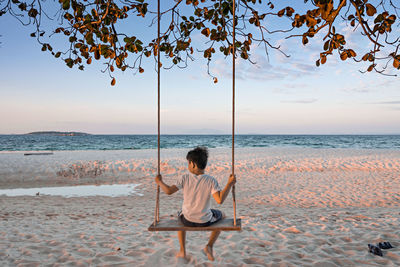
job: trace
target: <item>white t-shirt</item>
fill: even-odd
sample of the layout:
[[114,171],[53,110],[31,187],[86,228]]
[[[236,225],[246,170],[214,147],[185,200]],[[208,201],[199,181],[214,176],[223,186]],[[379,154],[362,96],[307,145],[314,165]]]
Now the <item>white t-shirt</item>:
[[199,175],[190,174],[181,175],[183,176],[177,180],[176,185],[178,189],[183,189],[183,196],[182,213],[187,220],[192,222],[199,223],[204,223],[210,221],[212,217],[210,198],[212,194],[221,190],[217,180],[213,177],[205,174]]

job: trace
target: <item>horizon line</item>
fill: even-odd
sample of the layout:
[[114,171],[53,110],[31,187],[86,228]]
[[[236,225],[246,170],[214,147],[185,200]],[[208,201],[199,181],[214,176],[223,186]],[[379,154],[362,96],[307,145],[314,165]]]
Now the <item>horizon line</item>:
[[[313,136],[326,136],[345,135],[349,136],[366,135],[364,136],[373,135],[400,135],[400,133],[235,133],[235,136],[242,135],[257,135],[276,136],[283,135],[292,136],[296,135]],[[226,136],[231,136],[231,133],[165,133],[160,136],[187,135],[191,136],[199,135],[203,135]],[[94,133],[78,132],[90,135],[142,135],[157,136],[157,133]],[[0,135],[34,135],[36,134],[24,133],[14,133],[6,134],[0,133]],[[75,131],[67,131],[70,132],[77,132]]]

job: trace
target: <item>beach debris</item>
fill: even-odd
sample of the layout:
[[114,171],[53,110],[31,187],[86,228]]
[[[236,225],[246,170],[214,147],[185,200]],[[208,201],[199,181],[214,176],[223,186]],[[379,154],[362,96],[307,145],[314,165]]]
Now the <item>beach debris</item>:
[[24,153],[24,156],[39,155],[52,155],[55,153],[51,152],[30,152],[28,153]]
[[106,168],[104,162],[100,161],[92,161],[94,162],[81,163],[83,162],[76,163],[69,166],[64,169],[62,169],[56,173],[59,176],[69,178],[76,178],[87,177],[94,178],[100,175],[105,172]]
[[37,191],[36,196],[39,196],[40,194],[40,192],[38,192]]
[[299,231],[295,226],[291,227],[290,227],[283,230],[284,232],[296,234],[301,233],[300,229]]
[[369,252],[375,255],[381,256],[382,257],[383,255],[382,250],[378,247],[374,245],[370,244],[368,244]]

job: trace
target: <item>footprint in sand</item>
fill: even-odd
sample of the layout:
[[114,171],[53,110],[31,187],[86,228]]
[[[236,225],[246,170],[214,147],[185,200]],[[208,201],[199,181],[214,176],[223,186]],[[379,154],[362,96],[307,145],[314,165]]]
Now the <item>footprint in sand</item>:
[[290,227],[285,229],[282,231],[289,233],[298,234],[302,232],[295,227]]
[[126,252],[125,255],[125,256],[136,257],[144,257],[145,255],[146,254],[140,251],[132,250],[130,250]]

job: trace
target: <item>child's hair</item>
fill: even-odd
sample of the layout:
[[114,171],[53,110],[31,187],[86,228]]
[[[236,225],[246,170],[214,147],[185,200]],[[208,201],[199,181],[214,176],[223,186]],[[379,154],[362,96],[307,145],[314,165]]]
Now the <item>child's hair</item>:
[[205,147],[197,147],[187,153],[186,159],[190,162],[194,162],[197,166],[197,167],[201,169],[205,169],[207,164],[208,156],[208,149]]

